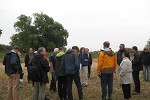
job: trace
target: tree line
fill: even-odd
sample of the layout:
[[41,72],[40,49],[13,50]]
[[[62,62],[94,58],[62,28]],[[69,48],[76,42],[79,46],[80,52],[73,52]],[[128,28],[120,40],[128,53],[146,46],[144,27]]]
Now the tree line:
[[54,19],[45,14],[41,13],[34,13],[33,16],[20,15],[17,19],[18,19],[16,23],[15,21],[14,27],[16,31],[16,34],[13,34],[12,38],[11,36],[11,40],[10,45],[12,46],[16,45],[20,47],[23,53],[29,50],[27,49],[31,47],[36,50],[40,47],[42,46],[46,48],[48,51],[52,51],[55,47],[63,47],[67,45],[67,39],[69,35],[68,31],[63,27],[63,25],[58,22],[53,20]]

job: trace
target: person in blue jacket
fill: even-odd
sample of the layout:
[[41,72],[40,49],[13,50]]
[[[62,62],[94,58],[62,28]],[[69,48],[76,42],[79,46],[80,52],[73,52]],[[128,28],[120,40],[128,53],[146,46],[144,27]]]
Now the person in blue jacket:
[[79,50],[77,46],[73,46],[72,49],[73,50],[68,50],[64,56],[63,58],[63,62],[62,63],[63,67],[65,67],[66,75],[67,86],[67,90],[68,100],[73,100],[72,89],[73,79],[77,87],[79,98],[79,100],[83,100],[82,85],[81,85],[79,73],[80,65],[77,53],[78,53]]
[[88,64],[89,66],[88,59],[88,55],[89,54],[85,53],[85,49],[83,46],[80,50],[79,58],[80,62],[80,74],[81,84],[85,86],[88,86]]

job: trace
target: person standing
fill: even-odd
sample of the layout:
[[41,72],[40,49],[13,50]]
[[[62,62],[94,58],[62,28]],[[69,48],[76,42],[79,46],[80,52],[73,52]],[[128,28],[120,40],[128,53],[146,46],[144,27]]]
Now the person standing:
[[122,61],[118,69],[118,72],[120,77],[119,81],[122,86],[122,88],[124,95],[124,99],[127,100],[131,98],[131,83],[133,83],[132,70],[132,62],[130,60],[129,52],[124,52],[122,55],[123,60]]
[[49,72],[50,68],[49,64],[47,60],[44,56],[46,56],[46,49],[44,47],[40,47],[38,50],[38,52],[35,56],[34,61],[33,61],[35,65],[37,65],[39,73],[38,73],[39,75],[34,78],[37,78],[37,80],[33,82],[34,90],[32,100],[45,100],[46,89],[46,85],[49,81],[48,82],[48,77],[47,73]]
[[[125,45],[124,44],[120,44],[119,48],[120,48],[118,52],[117,53],[117,64],[120,65],[122,61],[123,57],[122,59],[122,54],[125,52],[129,52],[125,49]],[[130,59],[130,54],[129,57]]]
[[88,63],[89,65],[88,60],[88,55],[89,54],[85,53],[85,49],[83,46],[80,50],[79,58],[80,62],[80,66],[81,66],[80,70],[80,74],[81,84],[87,86],[88,86]]
[[146,81],[150,81],[150,55],[149,48],[147,47],[145,47],[143,52],[141,53],[141,57],[143,69],[144,79]]
[[89,49],[87,48],[86,47],[85,51],[88,55],[88,78],[90,78],[91,72],[92,60],[92,56],[89,52]]
[[7,74],[8,78],[8,98],[6,99],[11,100],[19,100],[19,83],[20,73],[22,76],[22,68],[21,66],[20,59],[17,53],[19,52],[19,48],[16,46],[14,46],[12,50],[8,53],[6,53],[6,54],[3,61],[3,65],[5,65],[5,73]]
[[50,91],[52,91],[56,92],[56,81],[57,79],[55,74],[56,62],[56,55],[58,54],[59,50],[58,48],[55,48],[53,54],[50,56],[49,61],[50,65],[50,69],[52,77],[52,79],[50,85]]
[[27,55],[26,53],[25,60],[25,67],[27,67],[27,71],[28,73],[27,78],[29,84],[30,81],[29,70],[28,65],[29,67],[32,63],[33,58],[34,60],[34,55],[32,47],[31,49],[30,47]]
[[102,100],[106,100],[107,96],[107,85],[108,87],[108,100],[111,100],[112,99],[113,83],[113,73],[117,71],[114,70],[116,70],[117,64],[117,60],[116,56],[113,51],[109,48],[110,44],[107,40],[106,42],[103,43],[104,49],[104,51],[101,51],[98,58],[98,64],[97,71],[98,75],[101,79],[102,95]]
[[72,92],[72,88],[73,80],[74,80],[78,90],[79,100],[83,100],[82,86],[81,83],[79,73],[80,66],[79,59],[77,53],[79,50],[80,49],[76,46],[74,46],[73,45],[72,50],[68,50],[64,56],[62,64],[63,64],[63,67],[65,67],[67,80],[67,90],[68,100],[73,100]]
[[141,58],[139,53],[138,52],[138,48],[135,46],[132,47],[132,52],[134,53],[134,57],[132,61],[133,74],[132,72],[133,76],[133,78],[135,86],[135,90],[133,91],[136,92],[132,94],[136,95],[140,94],[141,87],[140,86],[140,82],[139,75],[141,68]]
[[68,100],[66,99],[67,95],[67,85],[66,78],[65,67],[62,66],[62,60],[65,53],[64,54],[64,49],[63,48],[59,48],[59,52],[56,56],[56,63],[55,74],[57,75],[58,79],[58,92],[60,100]]

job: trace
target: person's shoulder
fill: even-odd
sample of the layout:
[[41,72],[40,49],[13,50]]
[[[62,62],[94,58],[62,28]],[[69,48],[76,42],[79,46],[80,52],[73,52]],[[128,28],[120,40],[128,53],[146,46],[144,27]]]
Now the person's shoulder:
[[86,54],[85,52],[84,55],[88,56],[87,52]]
[[99,55],[102,56],[104,56],[104,54],[105,56],[104,51],[100,51]]
[[119,49],[117,52],[117,54],[121,52]]
[[18,55],[14,52],[9,53],[13,56],[17,56]]

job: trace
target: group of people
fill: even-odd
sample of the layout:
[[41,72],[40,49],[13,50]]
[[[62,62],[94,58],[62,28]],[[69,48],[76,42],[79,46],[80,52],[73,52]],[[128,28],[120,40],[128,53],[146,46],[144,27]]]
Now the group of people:
[[[48,74],[49,70],[51,72],[52,78],[51,82],[50,83],[50,91],[52,91],[56,92],[58,88],[58,93],[60,100],[73,100],[72,89],[73,80],[75,81],[78,91],[79,96],[79,100],[83,100],[82,86],[85,85],[86,88],[88,85],[88,80],[90,77],[91,68],[92,62],[92,57],[90,53],[88,48],[81,48],[80,53],[82,54],[78,55],[79,49],[77,46],[73,46],[72,49],[67,50],[65,54],[65,49],[61,47],[62,48],[55,48],[53,53],[49,58],[49,63],[46,56],[46,50],[44,47],[40,47],[37,52],[33,52],[35,51],[31,48],[30,48],[28,53],[25,57],[25,67],[27,67],[27,71],[28,73],[27,77],[28,83],[33,82],[33,86],[34,88],[33,93],[32,100],[47,100],[46,93],[46,84],[49,83]],[[23,72],[19,55],[19,49],[16,45],[10,52],[6,54],[4,58],[3,65],[5,65],[5,72],[8,76],[9,78],[9,89],[8,100],[19,100],[19,79],[23,77]],[[56,83],[58,83],[57,87],[56,89]],[[82,77],[82,83],[80,80]]]
[[[72,49],[68,49],[65,53],[65,49],[61,47],[59,48],[55,48],[53,54],[49,58],[48,62],[46,55],[46,50],[44,47],[40,47],[35,53],[31,47],[28,53],[25,57],[25,67],[27,67],[28,76],[27,77],[28,83],[33,82],[33,86],[34,88],[33,93],[32,100],[48,100],[46,93],[46,84],[49,83],[48,72],[51,72],[52,79],[50,82],[50,91],[54,91],[54,92],[58,91],[58,93],[60,100],[73,100],[72,89],[73,80],[76,85],[79,97],[79,100],[83,100],[83,96],[82,87],[88,87],[91,70],[92,62],[92,57],[90,53],[88,48],[83,47],[79,50],[78,46],[73,46]],[[113,79],[114,73],[118,73],[119,84],[121,84],[125,100],[131,99],[131,83],[134,81],[135,86],[134,95],[140,94],[141,90],[139,75],[140,71],[143,70],[144,76],[144,81],[150,81],[150,54],[149,50],[146,46],[141,54],[138,52],[138,48],[135,46],[132,47],[132,51],[134,55],[132,61],[130,57],[129,51],[125,49],[125,45],[120,43],[120,49],[116,55],[110,47],[110,43],[107,41],[103,42],[104,50],[100,51],[98,59],[97,73],[101,81],[102,93],[102,100],[107,100],[107,87],[108,89],[108,100],[112,100],[113,84]],[[5,65],[5,72],[8,76],[9,83],[8,86],[9,93],[8,94],[8,100],[19,100],[19,79],[23,79],[23,73],[20,60],[19,53],[19,49],[16,45],[10,52],[8,52],[4,58],[3,65]]]
[[105,49],[101,51],[98,58],[98,62],[97,73],[101,80],[102,94],[102,100],[106,100],[107,96],[107,86],[108,88],[108,100],[112,100],[113,84],[113,73],[115,73],[118,75],[119,83],[121,84],[124,96],[123,100],[127,100],[131,98],[131,83],[133,83],[134,81],[135,87],[135,91],[134,89],[133,95],[137,95],[140,94],[141,90],[140,80],[139,75],[141,70],[143,70],[144,76],[144,80],[146,81],[150,81],[150,53],[148,47],[145,47],[143,52],[142,53],[138,52],[138,48],[135,46],[132,47],[132,51],[134,55],[132,61],[130,57],[129,51],[125,49],[125,45],[124,44],[120,44],[120,50],[115,54],[110,47],[110,43],[107,41],[103,43],[104,48]]

